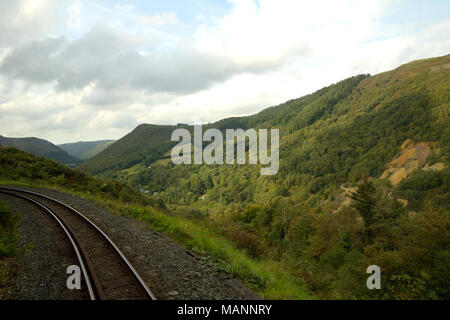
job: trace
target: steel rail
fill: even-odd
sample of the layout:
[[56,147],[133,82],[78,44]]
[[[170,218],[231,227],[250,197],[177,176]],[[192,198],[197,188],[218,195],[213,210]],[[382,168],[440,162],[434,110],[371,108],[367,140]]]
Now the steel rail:
[[82,255],[74,239],[69,231],[65,225],[53,211],[37,201],[26,196],[3,190],[0,187],[0,193],[2,193],[16,197],[24,199],[34,204],[42,209],[52,216],[57,222],[60,226],[69,240],[74,250],[81,268],[83,275],[89,294],[91,300],[96,300],[95,294],[90,281]]
[[157,300],[156,295],[148,287],[141,277],[122,252],[110,238],[97,226],[84,215],[77,210],[66,204],[60,201],[45,195],[40,194],[35,192],[15,188],[7,187],[0,187],[0,191],[3,190],[7,190],[15,192],[20,192],[40,197],[49,200],[62,206],[76,214],[83,219],[99,233],[100,233],[105,240],[110,244],[131,272],[149,299],[153,300]]

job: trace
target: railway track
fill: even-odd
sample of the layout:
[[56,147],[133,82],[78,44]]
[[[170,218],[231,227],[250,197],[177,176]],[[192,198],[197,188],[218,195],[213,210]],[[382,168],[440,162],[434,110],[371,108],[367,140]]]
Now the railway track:
[[79,211],[57,200],[44,195],[29,191],[12,188],[0,187],[0,192],[26,200],[34,204],[55,219],[66,235],[67,240],[71,243],[81,271],[85,288],[88,292],[91,300],[157,300],[156,296],[148,287],[124,255],[105,233]]

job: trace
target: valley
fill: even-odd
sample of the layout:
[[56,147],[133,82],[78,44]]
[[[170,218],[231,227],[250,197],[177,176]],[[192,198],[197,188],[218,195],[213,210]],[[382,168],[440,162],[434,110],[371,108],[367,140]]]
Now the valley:
[[[450,55],[415,61],[376,75],[358,75],[341,81],[300,98],[288,101],[250,116],[229,118],[203,125],[204,130],[215,128],[225,134],[225,129],[280,129],[279,169],[277,175],[260,175],[261,164],[218,165],[198,164],[174,164],[170,157],[172,148],[178,143],[170,140],[173,131],[183,127],[194,136],[194,126],[184,124],[172,125],[142,124],[118,141],[99,142],[95,152],[84,151],[76,155],[91,154],[73,170],[10,148],[0,148],[0,183],[53,188],[91,199],[114,213],[142,221],[154,230],[163,233],[202,256],[219,270],[240,280],[265,299],[448,299],[450,284],[448,275],[450,236],[449,166]],[[366,290],[366,271],[367,265],[380,265],[386,290]]]

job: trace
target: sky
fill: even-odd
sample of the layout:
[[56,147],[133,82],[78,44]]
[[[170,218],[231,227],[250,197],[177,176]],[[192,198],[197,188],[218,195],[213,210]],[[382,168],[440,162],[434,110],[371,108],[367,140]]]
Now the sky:
[[446,0],[369,0],[365,1],[333,0],[233,0],[229,1],[209,0],[137,0],[131,1],[97,0],[0,0],[0,135],[11,137],[37,137],[60,143],[120,138],[142,123],[163,124],[189,123],[198,124],[216,121],[226,117],[254,114],[265,108],[311,93],[323,87],[357,74],[377,74],[413,60],[450,54],[450,2]]

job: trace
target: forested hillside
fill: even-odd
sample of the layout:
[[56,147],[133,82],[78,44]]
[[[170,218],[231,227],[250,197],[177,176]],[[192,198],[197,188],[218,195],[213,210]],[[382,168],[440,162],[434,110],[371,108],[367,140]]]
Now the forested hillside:
[[[113,167],[120,170],[102,170],[104,176],[118,178],[132,186],[146,190],[163,201],[181,215],[197,221],[208,220],[238,247],[257,259],[281,261],[300,281],[306,281],[313,292],[321,297],[342,298],[449,298],[449,277],[445,269],[450,263],[449,176],[448,161],[449,155],[450,55],[438,58],[416,61],[375,76],[363,75],[352,77],[308,95],[265,110],[253,116],[227,119],[206,126],[216,128],[280,128],[280,170],[276,176],[260,176],[259,166],[241,165],[236,166],[174,165],[168,158],[170,127],[153,146],[152,141],[141,139],[141,145],[134,144],[133,148],[141,150],[140,159],[127,160],[129,153],[122,154],[121,165]],[[365,268],[371,264],[380,264],[388,289],[377,293],[365,289]],[[101,153],[96,160],[100,163],[106,160]],[[159,150],[146,155],[145,149]]]
[[[244,202],[263,203],[274,196],[288,196],[296,201],[305,201],[312,206],[339,191],[340,184],[358,182],[363,176],[380,177],[387,164],[398,153],[403,142],[407,139],[414,141],[433,141],[439,148],[439,156],[447,157],[449,150],[448,112],[450,99],[449,86],[449,55],[441,58],[419,61],[404,65],[393,71],[374,76],[357,76],[320,90],[313,94],[267,109],[256,115],[248,117],[226,119],[208,126],[222,129],[229,128],[280,128],[280,169],[278,175],[271,177],[260,177],[258,168],[251,166],[175,166],[169,161],[156,161],[149,170],[147,166],[122,176],[132,186],[144,186],[152,192],[160,192],[167,202],[181,204],[204,203],[204,198],[219,205],[240,205]],[[141,163],[135,159],[128,167]],[[141,141],[143,145],[148,144],[154,147],[151,142]],[[103,160],[100,154],[97,160]],[[145,155],[144,146],[141,151]]]

